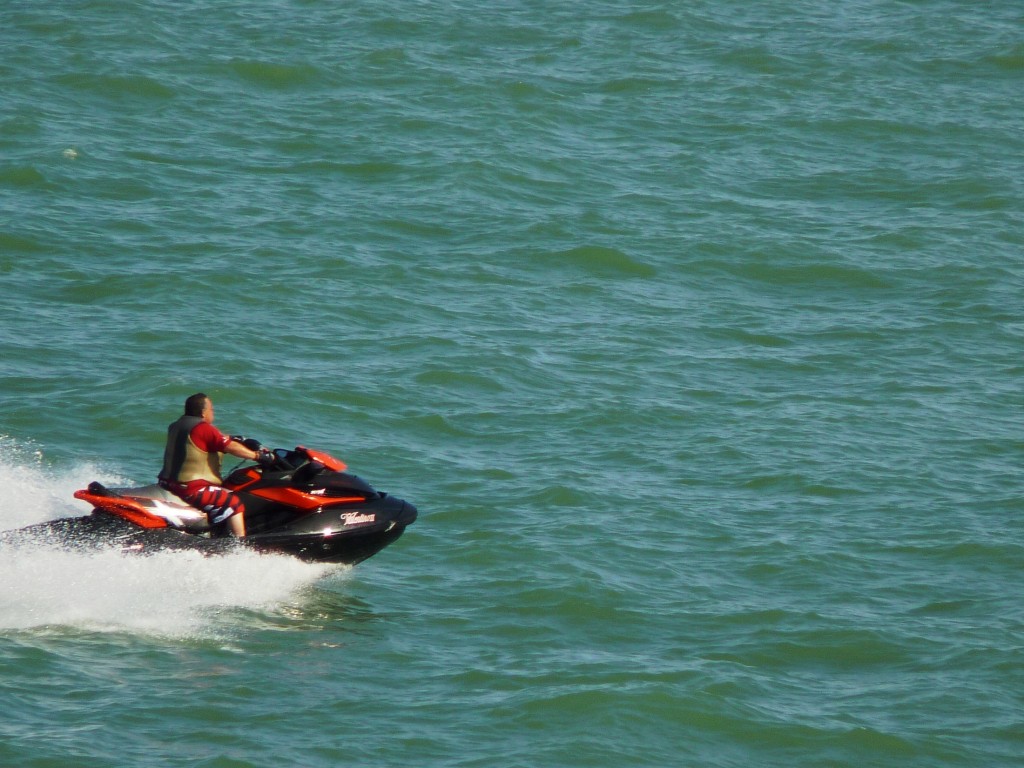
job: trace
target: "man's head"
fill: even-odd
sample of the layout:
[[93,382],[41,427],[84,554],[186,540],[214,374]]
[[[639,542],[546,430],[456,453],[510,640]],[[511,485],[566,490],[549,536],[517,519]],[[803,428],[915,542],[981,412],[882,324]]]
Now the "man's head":
[[208,396],[203,393],[196,393],[187,398],[185,402],[185,415],[201,418],[208,422],[212,423],[214,410],[212,402]]

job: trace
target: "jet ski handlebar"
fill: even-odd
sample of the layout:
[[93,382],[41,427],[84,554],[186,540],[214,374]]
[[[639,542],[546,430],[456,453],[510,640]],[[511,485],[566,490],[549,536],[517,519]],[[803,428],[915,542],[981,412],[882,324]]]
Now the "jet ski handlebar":
[[249,438],[239,435],[231,435],[230,439],[243,445],[258,454],[256,462],[265,468],[272,469],[281,463],[281,457],[275,452],[266,447],[254,438]]

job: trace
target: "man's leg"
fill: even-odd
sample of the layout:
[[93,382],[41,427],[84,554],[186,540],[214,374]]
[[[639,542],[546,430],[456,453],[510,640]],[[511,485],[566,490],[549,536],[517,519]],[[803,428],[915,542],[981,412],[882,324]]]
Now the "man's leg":
[[206,485],[183,497],[185,501],[206,513],[212,527],[226,522],[233,535],[240,537],[245,536],[244,510],[244,504],[237,495],[222,487],[214,485]]

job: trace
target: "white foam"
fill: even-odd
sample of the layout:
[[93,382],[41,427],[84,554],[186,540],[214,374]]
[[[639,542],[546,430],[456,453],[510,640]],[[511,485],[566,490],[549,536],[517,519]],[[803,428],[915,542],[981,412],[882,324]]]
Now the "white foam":
[[83,464],[63,473],[52,470],[45,463],[42,450],[30,444],[19,443],[0,434],[0,530],[7,530],[57,518],[86,514],[90,511],[88,505],[73,498],[73,491],[86,486],[90,480],[116,481],[121,479],[102,472],[93,464]]
[[[219,615],[235,609],[270,610],[292,603],[303,590],[338,567],[307,564],[286,556],[271,556],[245,551],[207,558],[195,551],[164,552],[146,556],[125,554],[117,550],[67,551],[37,543],[0,546],[0,629],[17,630],[67,625],[93,631],[124,631],[180,637],[209,635]],[[88,506],[71,498],[72,491],[99,477],[94,466],[82,465],[63,472],[47,468],[40,453],[0,437],[0,529],[11,529],[56,518],[88,514]]]

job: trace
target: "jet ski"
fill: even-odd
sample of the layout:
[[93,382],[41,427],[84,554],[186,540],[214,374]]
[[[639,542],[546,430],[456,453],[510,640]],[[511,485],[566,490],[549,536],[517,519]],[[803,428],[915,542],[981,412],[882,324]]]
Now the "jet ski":
[[[225,479],[222,485],[237,494],[245,504],[246,537],[231,538],[210,527],[205,514],[157,485],[132,488],[108,488],[94,481],[73,496],[94,506],[91,515],[41,523],[19,531],[37,540],[54,540],[66,546],[116,546],[125,551],[145,553],[164,550],[191,549],[217,555],[244,547],[261,552],[284,553],[309,562],[355,564],[369,558],[399,538],[418,515],[414,505],[376,489],[347,470],[346,464],[327,453],[299,446],[294,449],[274,449],[260,465],[239,464]],[[236,440],[258,452],[263,448],[258,441],[235,436]]]

